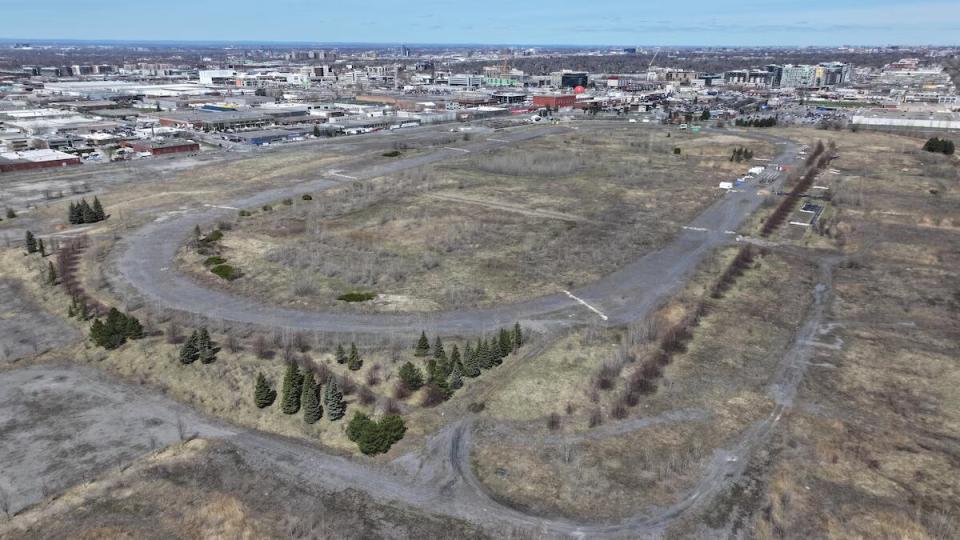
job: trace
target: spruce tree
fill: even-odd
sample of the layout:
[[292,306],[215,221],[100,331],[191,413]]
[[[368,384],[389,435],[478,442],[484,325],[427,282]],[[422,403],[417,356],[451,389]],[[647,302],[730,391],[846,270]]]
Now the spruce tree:
[[361,369],[363,363],[358,352],[356,345],[353,343],[351,343],[351,349],[349,358],[348,363],[348,368],[353,371]]
[[462,362],[462,371],[463,375],[471,378],[479,376],[481,372],[480,366],[478,360],[478,356],[474,350],[473,352],[467,343],[466,353]]
[[441,340],[439,334],[435,340],[433,354],[434,359],[438,360],[446,358],[446,354]]
[[523,336],[520,324],[516,322],[514,327],[513,334],[513,350],[515,351],[519,350],[523,343]]
[[144,330],[142,325],[136,317],[129,315],[125,315],[125,319],[123,323],[123,332],[126,338],[131,339],[140,339],[144,337]]
[[512,338],[509,331],[501,327],[499,337],[499,345],[501,353],[504,358],[512,352],[513,348]]
[[42,238],[37,240],[37,247],[41,257],[46,257],[47,255],[45,245]]
[[450,375],[455,365],[462,363],[460,352],[456,344],[454,344],[451,352],[449,360],[444,364],[444,376]]
[[335,378],[330,377],[325,385],[324,398],[324,405],[326,409],[328,418],[332,421],[336,421],[340,419],[345,415],[346,405],[343,400],[343,395]]
[[490,339],[489,352],[490,362],[492,366],[498,366],[502,364],[502,360],[507,355],[502,351],[501,351],[499,339],[496,335]]
[[81,222],[85,224],[96,223],[96,215],[93,210],[87,202],[83,198],[80,203],[81,211]]
[[486,340],[478,340],[478,344],[475,353],[477,357],[477,365],[482,369],[490,369],[493,365],[493,361]]
[[197,344],[198,358],[203,364],[209,364],[215,361],[217,349],[215,349],[215,344],[212,342],[206,327],[201,327],[198,332]]
[[54,266],[52,261],[48,262],[47,275],[47,283],[50,285],[55,285],[57,282],[57,274]]
[[307,370],[303,380],[302,389],[301,402],[304,412],[304,421],[309,424],[313,424],[321,418],[323,410],[318,395],[318,387],[315,382],[313,371]]
[[37,252],[37,243],[35,238],[32,232],[28,230],[25,234],[25,247],[28,253],[33,253]]
[[255,403],[258,408],[262,409],[268,407],[275,401],[277,394],[271,387],[262,373],[261,371],[257,376],[255,388]]
[[462,368],[460,362],[454,363],[452,371],[450,375],[450,382],[449,384],[451,389],[456,390],[463,386],[462,375],[463,377]]
[[68,222],[71,224],[77,224],[81,223],[80,209],[78,205],[71,201],[69,206],[68,215]]
[[199,356],[198,343],[198,332],[194,331],[181,347],[179,353],[179,360],[182,364],[187,365],[192,363],[197,360]]
[[338,344],[336,350],[335,355],[335,359],[338,364],[345,364],[348,359],[346,354],[341,344]]
[[303,375],[300,373],[298,365],[294,362],[290,362],[285,373],[282,389],[281,405],[281,409],[284,414],[294,414],[298,412],[300,408],[300,401],[303,379]]
[[430,358],[426,365],[426,370],[427,382],[428,384],[436,382],[440,377],[440,373],[438,367],[438,363],[436,359]]
[[411,391],[416,391],[424,384],[422,371],[421,370],[408,361],[402,365],[399,371],[399,376],[404,385]]
[[94,217],[97,222],[107,219],[103,208],[100,202],[95,195],[92,207]]
[[416,345],[415,350],[415,356],[419,357],[428,356],[430,352],[430,348],[429,341],[427,337],[423,331]]

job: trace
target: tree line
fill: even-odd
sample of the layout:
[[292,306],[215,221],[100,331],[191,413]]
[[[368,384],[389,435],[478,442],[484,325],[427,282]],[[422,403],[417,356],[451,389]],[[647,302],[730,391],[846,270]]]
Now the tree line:
[[752,160],[753,156],[753,152],[751,150],[741,147],[737,147],[739,148],[734,149],[730,158],[729,161],[734,162],[740,163],[742,161],[748,161]]
[[755,127],[760,128],[769,127],[773,127],[777,125],[777,121],[775,117],[765,117],[767,118],[755,119],[735,119],[735,126],[746,127]]
[[70,224],[88,224],[103,221],[109,217],[105,212],[103,207],[98,198],[94,197],[92,205],[88,203],[84,197],[79,203],[70,203],[68,211],[68,220]]

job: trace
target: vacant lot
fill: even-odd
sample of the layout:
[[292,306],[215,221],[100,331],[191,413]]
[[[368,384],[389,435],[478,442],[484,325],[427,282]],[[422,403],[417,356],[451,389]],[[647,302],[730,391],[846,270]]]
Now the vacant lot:
[[957,344],[960,340],[960,223],[960,170],[957,159],[919,151],[924,140],[885,134],[823,132],[824,138],[837,140],[840,157],[825,178],[834,191],[821,237],[812,229],[795,242],[844,250],[851,258],[834,271],[834,300],[795,407],[768,453],[757,458],[748,479],[736,489],[743,496],[729,507],[734,522],[762,538],[792,537],[815,538],[956,538],[960,533],[960,453],[960,403],[958,399]]
[[[715,198],[717,182],[744,173],[750,164],[729,161],[735,147],[749,147],[759,159],[774,154],[772,145],[728,135],[700,135],[633,128],[582,126],[580,130],[525,142],[511,149],[466,156],[459,160],[328,192],[308,200],[279,201],[268,211],[256,208],[253,216],[239,220],[214,248],[200,253],[186,246],[181,254],[181,264],[203,280],[278,304],[377,310],[429,311],[440,308],[484,306],[556,292],[589,282],[660,246]],[[242,278],[228,283],[216,278],[201,264],[211,253],[220,255],[243,272]],[[352,290],[379,294],[375,300],[349,306],[336,298]]]
[[122,470],[112,470],[94,482],[71,489],[62,496],[30,510],[6,523],[0,523],[0,537],[101,539],[110,538],[164,539],[169,538],[389,538],[393,539],[454,537],[459,538],[487,538],[482,530],[458,520],[432,516],[402,505],[382,503],[355,489],[335,490],[306,484],[292,475],[284,475],[227,442],[197,439],[153,454]]
[[[66,344],[78,338],[80,333],[63,323],[60,318],[49,313],[38,304],[32,301],[19,281],[11,279],[0,279],[0,342],[0,361],[5,362],[20,358],[37,354]],[[11,251],[10,256],[19,256]]]
[[[772,252],[758,258],[722,298],[713,299],[685,351],[677,354],[664,370],[658,390],[632,406],[623,406],[627,379],[654,350],[650,339],[701,299],[732,254],[723,252],[704,266],[687,287],[644,324],[618,333],[589,330],[559,341],[541,357],[518,368],[487,400],[489,414],[500,421],[479,430],[473,462],[478,476],[498,499],[538,514],[593,520],[623,518],[651,507],[676,503],[693,489],[716,450],[732,447],[758,421],[770,414],[775,402],[769,388],[810,302],[814,268],[801,257]],[[616,374],[611,385],[600,384],[604,367]],[[557,425],[550,426],[549,414],[557,414]]]

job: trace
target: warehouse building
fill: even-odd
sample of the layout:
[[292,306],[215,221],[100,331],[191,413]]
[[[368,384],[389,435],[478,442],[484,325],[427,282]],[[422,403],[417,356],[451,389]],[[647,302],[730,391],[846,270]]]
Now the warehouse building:
[[43,149],[39,150],[28,150],[17,152],[10,152],[0,153],[0,172],[9,172],[76,165],[81,163],[80,159],[76,156],[55,150]]
[[536,107],[548,107],[554,109],[573,107],[576,102],[576,97],[572,94],[566,94],[564,95],[537,95],[533,96],[533,105]]
[[179,153],[192,153],[199,152],[200,148],[198,143],[188,140],[170,140],[161,142],[151,141],[125,141],[120,145],[131,148],[138,153],[149,153],[152,155],[161,155]]

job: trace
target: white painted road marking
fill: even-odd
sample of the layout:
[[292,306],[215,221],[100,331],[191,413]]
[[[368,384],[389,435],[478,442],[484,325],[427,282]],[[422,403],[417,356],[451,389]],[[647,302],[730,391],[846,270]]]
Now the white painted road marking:
[[470,150],[461,148],[449,147],[444,147],[444,149],[458,151],[466,153],[470,153]]
[[230,206],[218,205],[209,204],[205,204],[204,206],[212,208],[226,209],[231,210],[238,210],[238,208]]
[[512,142],[510,141],[501,139],[493,138],[489,138],[486,140],[494,142],[507,143]]
[[682,228],[686,230],[689,230],[701,232],[709,232],[709,230],[705,228],[699,227],[683,226]]
[[331,172],[330,175],[346,178],[352,180],[357,180],[358,178],[354,176],[351,176],[337,172]]
[[608,320],[607,316],[596,308],[585,301],[566,290],[562,290],[567,296],[583,305],[598,315],[604,320]]

